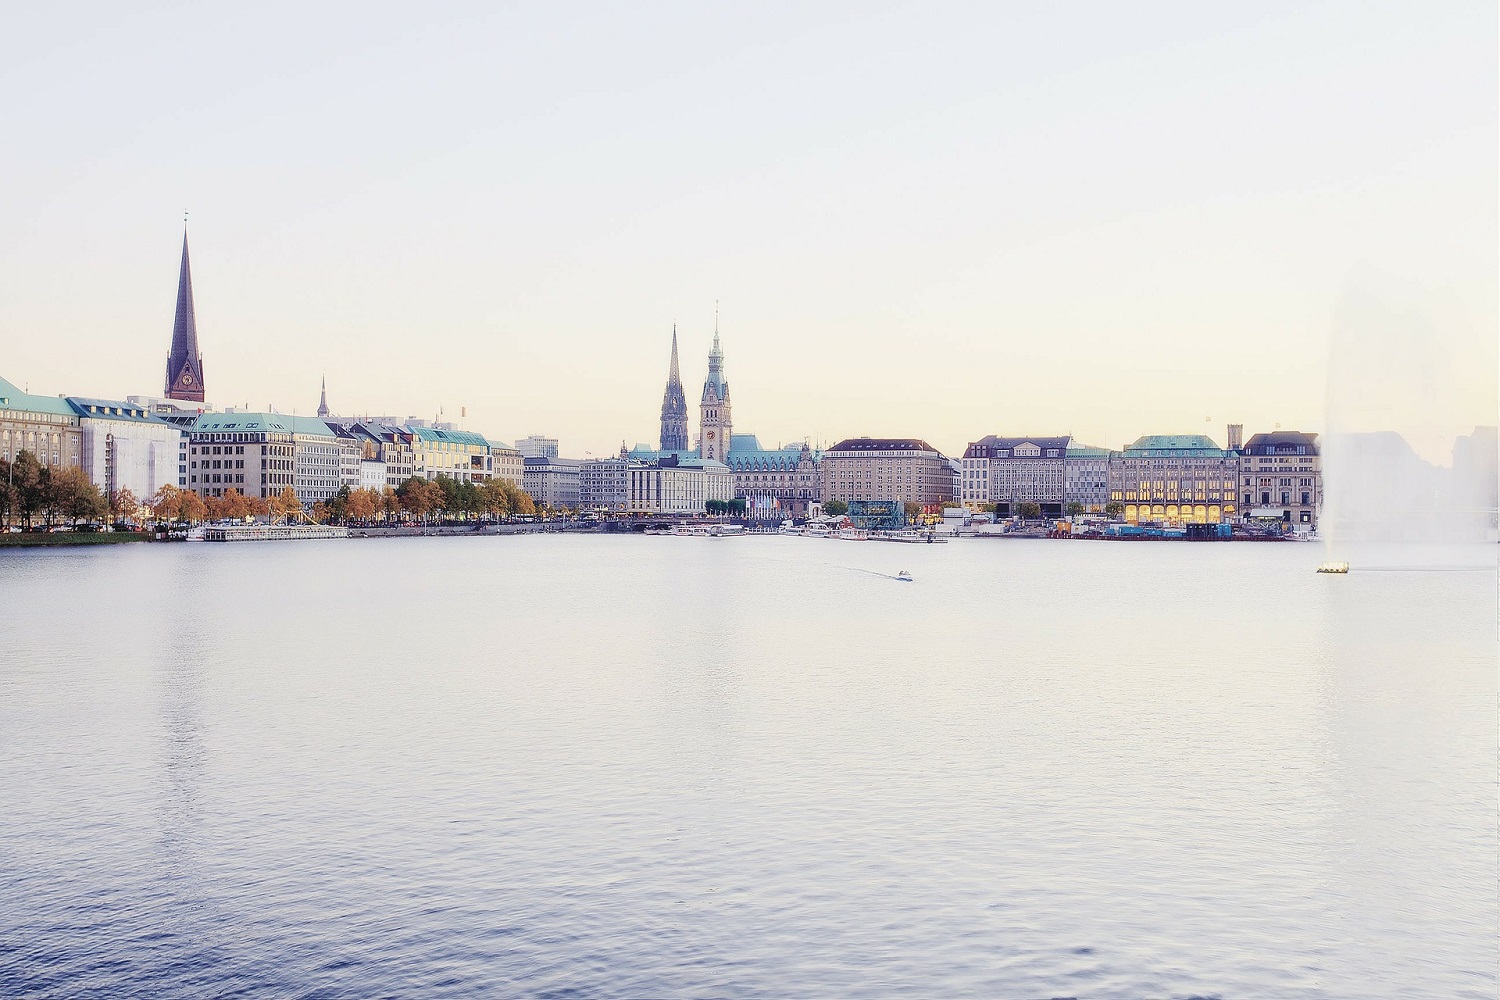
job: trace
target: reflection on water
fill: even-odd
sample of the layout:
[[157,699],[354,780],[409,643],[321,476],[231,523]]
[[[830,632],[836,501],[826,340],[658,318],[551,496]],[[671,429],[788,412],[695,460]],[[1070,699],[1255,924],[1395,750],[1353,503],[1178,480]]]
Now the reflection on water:
[[[1372,550],[1347,577],[1316,576],[1320,546],[986,542],[905,548],[799,539],[519,538],[148,547],[0,556],[0,593],[24,593],[32,610],[0,625],[0,788],[0,991],[123,996],[448,995],[1494,996],[1496,988],[1496,583],[1493,547],[1459,552],[1474,573],[1359,572],[1359,568],[1433,562]],[[913,585],[887,579],[896,559],[913,571]]]

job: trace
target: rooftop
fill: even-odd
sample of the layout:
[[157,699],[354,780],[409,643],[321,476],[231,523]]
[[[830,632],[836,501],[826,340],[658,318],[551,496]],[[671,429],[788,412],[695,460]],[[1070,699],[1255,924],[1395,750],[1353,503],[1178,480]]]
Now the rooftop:
[[1236,453],[1222,449],[1211,439],[1204,435],[1147,435],[1139,438],[1123,450],[1124,455],[1131,458],[1228,457]]
[[861,437],[842,440],[826,450],[830,452],[895,451],[925,452],[939,454],[937,449],[921,439],[892,439]]

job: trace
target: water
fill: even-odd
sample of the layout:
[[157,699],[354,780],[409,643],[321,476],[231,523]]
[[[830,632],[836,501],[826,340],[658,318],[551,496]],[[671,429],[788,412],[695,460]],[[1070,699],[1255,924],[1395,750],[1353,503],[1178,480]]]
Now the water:
[[[1494,546],[1382,561],[1387,571],[1315,576],[1321,546],[978,541],[928,547],[777,538],[535,537],[120,547],[0,554],[0,994],[68,997],[677,996],[1493,997],[1497,991],[1496,586]],[[907,567],[914,584],[881,577]]]

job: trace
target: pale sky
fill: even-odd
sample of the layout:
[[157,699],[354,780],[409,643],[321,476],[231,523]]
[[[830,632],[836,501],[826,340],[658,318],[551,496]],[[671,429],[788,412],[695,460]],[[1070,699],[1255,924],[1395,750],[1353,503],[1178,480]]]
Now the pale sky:
[[717,300],[737,430],[772,442],[865,435],[921,436],[953,455],[982,434],[1067,433],[1112,448],[1145,433],[1224,433],[1224,424],[1323,430],[1331,383],[1368,377],[1339,354],[1427,359],[1370,377],[1391,425],[1495,423],[1497,403],[1497,14],[1494,2],[1311,4],[485,4],[26,5],[9,10],[0,53],[0,375],[45,394],[160,394],[171,329],[183,209],[189,210],[198,324],[211,403],[312,411],[324,371],[336,412],[468,416],[464,426],[506,441],[534,432],[557,436],[570,457],[656,439],[672,322],[678,323],[693,429]]

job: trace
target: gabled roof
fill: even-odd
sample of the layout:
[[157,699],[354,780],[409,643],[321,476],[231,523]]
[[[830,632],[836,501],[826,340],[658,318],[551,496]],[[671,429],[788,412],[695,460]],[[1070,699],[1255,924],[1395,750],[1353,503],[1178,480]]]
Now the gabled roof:
[[1039,449],[1041,453],[1038,457],[1046,457],[1047,450],[1065,451],[1073,441],[1070,435],[1058,436],[1002,437],[994,435],[990,435],[970,444],[966,450],[963,458],[983,458],[996,457],[996,451],[1006,451],[1005,458],[1026,456],[1014,456],[1015,449],[1029,444]]

